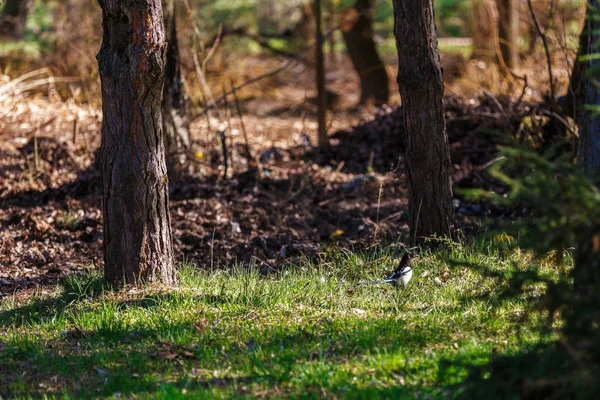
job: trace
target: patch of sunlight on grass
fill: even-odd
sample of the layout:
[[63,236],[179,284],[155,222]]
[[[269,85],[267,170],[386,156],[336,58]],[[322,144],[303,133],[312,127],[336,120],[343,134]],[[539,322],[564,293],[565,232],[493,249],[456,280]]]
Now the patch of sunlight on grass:
[[[158,288],[114,293],[107,290],[100,276],[92,272],[67,278],[56,295],[33,299],[21,305],[9,298],[0,303],[0,367],[4,373],[0,395],[94,398],[120,394],[147,398],[271,396],[314,397],[414,398],[419,396],[446,397],[468,376],[464,361],[477,366],[488,362],[493,352],[509,354],[550,336],[539,330],[540,316],[523,317],[528,309],[525,297],[507,299],[502,296],[513,273],[537,266],[521,252],[508,252],[488,246],[465,247],[453,244],[441,252],[424,251],[414,265],[414,279],[405,291],[391,286],[356,286],[357,281],[380,278],[396,266],[398,255],[388,248],[359,253],[329,249],[322,253],[320,261],[299,260],[279,272],[264,276],[252,265],[234,265],[230,270],[204,271],[185,261],[179,268],[179,288],[169,291]],[[547,259],[540,268],[555,268]]]

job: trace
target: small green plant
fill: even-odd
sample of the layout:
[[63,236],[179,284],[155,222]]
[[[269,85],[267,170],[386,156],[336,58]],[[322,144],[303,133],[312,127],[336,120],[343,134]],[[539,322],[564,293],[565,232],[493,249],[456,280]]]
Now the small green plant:
[[81,213],[77,212],[68,209],[60,212],[56,220],[56,224],[58,228],[69,230],[76,230],[80,226],[81,222]]
[[104,293],[108,288],[107,284],[99,271],[91,269],[89,270],[66,276],[61,283],[63,293],[65,297],[77,300],[94,298]]

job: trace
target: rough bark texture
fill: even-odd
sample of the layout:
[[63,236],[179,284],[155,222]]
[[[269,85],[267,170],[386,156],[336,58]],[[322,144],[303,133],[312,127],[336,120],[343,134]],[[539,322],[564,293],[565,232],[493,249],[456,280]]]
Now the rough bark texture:
[[103,15],[103,43],[97,56],[102,84],[103,116],[101,158],[100,164],[103,176],[104,202],[104,246],[105,278],[114,285],[160,281],[168,285],[175,284],[171,230],[168,209],[168,182],[165,155],[162,116],[162,96],[165,65],[166,43],[162,10],[160,0],[142,0],[131,2],[116,0],[99,0]]
[[[587,174],[598,184],[600,176],[600,115],[596,112],[587,111],[580,107],[579,126],[579,161],[583,166]],[[581,70],[578,73],[581,81],[580,88],[582,91],[580,101],[584,104],[596,106],[600,106],[600,93],[597,82],[598,76],[588,76],[587,71],[597,71],[600,67],[600,60],[593,58],[590,60],[579,62]],[[580,55],[596,55],[600,53],[600,22],[597,18],[597,13],[592,16],[586,16],[586,25],[580,39]],[[600,10],[600,0],[590,0],[589,3],[593,10]],[[595,14],[600,11],[594,11]]]
[[22,39],[24,35],[28,16],[32,4],[32,0],[7,0],[0,14],[0,36],[9,36],[15,39]]
[[432,0],[394,0],[394,8],[395,22],[394,31],[399,60],[398,83],[400,90],[406,137],[406,152],[405,159],[409,184],[409,205],[411,242],[416,243],[429,236],[452,236],[453,216],[451,178],[451,167],[442,98],[444,89],[438,51],[433,6]]
[[167,36],[167,46],[165,79],[163,95],[163,121],[164,125],[168,165],[170,173],[176,172],[179,166],[185,163],[187,151],[190,145],[189,132],[189,120],[186,108],[186,98],[181,75],[181,66],[178,45],[176,19],[176,0],[162,0],[165,28],[165,32]]
[[519,0],[498,0],[497,3],[499,17],[498,26],[498,31],[500,54],[506,66],[513,69],[519,69],[519,63],[518,39],[519,35]]
[[[575,254],[574,280],[576,301],[576,310],[567,327],[571,335],[584,335],[589,333],[600,326],[600,221],[590,221],[590,229],[580,233]],[[589,177],[596,185],[600,185],[600,115],[596,112],[585,111],[581,106],[579,120],[579,155],[578,160]],[[582,103],[596,106],[600,106],[600,94],[597,84],[597,76],[589,76],[585,71],[600,69],[600,60],[593,59],[581,62],[580,71]],[[600,21],[588,15],[585,28],[581,36],[580,55],[596,54],[600,53]],[[600,10],[600,0],[591,0],[589,4],[593,10]]]
[[378,54],[373,36],[373,12],[368,10],[372,10],[374,6],[374,0],[357,0],[354,6],[354,8],[360,16],[355,22],[347,24],[350,29],[342,29],[343,37],[352,63],[360,78],[361,88],[360,104],[367,103],[370,99],[379,105],[388,103],[389,97],[389,79],[383,62]]
[[323,47],[321,0],[314,0],[314,4],[316,24],[316,42],[315,51],[316,73],[318,108],[318,138],[319,146],[323,147],[329,144],[327,133],[326,119],[327,101],[325,87],[325,73]]

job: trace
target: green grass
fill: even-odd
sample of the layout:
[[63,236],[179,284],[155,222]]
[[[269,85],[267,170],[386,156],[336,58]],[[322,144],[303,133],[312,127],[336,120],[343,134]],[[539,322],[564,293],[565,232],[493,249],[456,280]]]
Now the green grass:
[[229,271],[204,272],[186,263],[181,266],[179,290],[150,289],[108,292],[99,277],[92,273],[68,278],[54,295],[33,299],[23,305],[6,298],[0,305],[0,397],[102,398],[121,395],[133,398],[327,397],[350,398],[445,398],[459,396],[470,368],[487,364],[492,354],[513,355],[541,341],[552,340],[552,335],[540,333],[541,316],[527,314],[529,300],[539,297],[541,288],[533,286],[524,295],[503,298],[512,275],[527,269],[540,267],[518,252],[503,252],[490,247],[464,248],[457,245],[441,252],[426,252],[414,265],[414,279],[405,291],[389,286],[357,286],[356,281],[377,278],[394,267],[392,250],[378,249],[361,253],[333,250],[325,251],[319,262],[299,261],[282,271],[264,276],[251,267],[236,267]]

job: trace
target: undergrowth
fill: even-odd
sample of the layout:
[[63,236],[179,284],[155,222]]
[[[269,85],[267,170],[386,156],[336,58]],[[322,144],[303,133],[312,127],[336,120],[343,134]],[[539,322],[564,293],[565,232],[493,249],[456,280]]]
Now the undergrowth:
[[69,277],[54,295],[35,298],[22,305],[9,298],[0,304],[0,396],[23,398],[46,396],[53,398],[97,398],[119,396],[134,398],[229,398],[233,397],[358,398],[457,398],[465,391],[470,370],[486,365],[496,355],[514,355],[534,346],[554,339],[554,333],[544,328],[544,315],[527,306],[543,295],[544,287],[533,284],[519,296],[508,296],[512,276],[534,269],[554,277],[553,263],[536,260],[517,250],[505,251],[487,243],[469,247],[452,245],[444,250],[423,252],[415,263],[413,280],[405,291],[389,286],[357,286],[358,281],[379,278],[396,266],[397,248],[380,248],[358,253],[336,250],[325,250],[319,261],[301,260],[278,272],[263,276],[252,265],[208,272],[186,262],[179,267],[179,288],[109,291],[95,272]]

